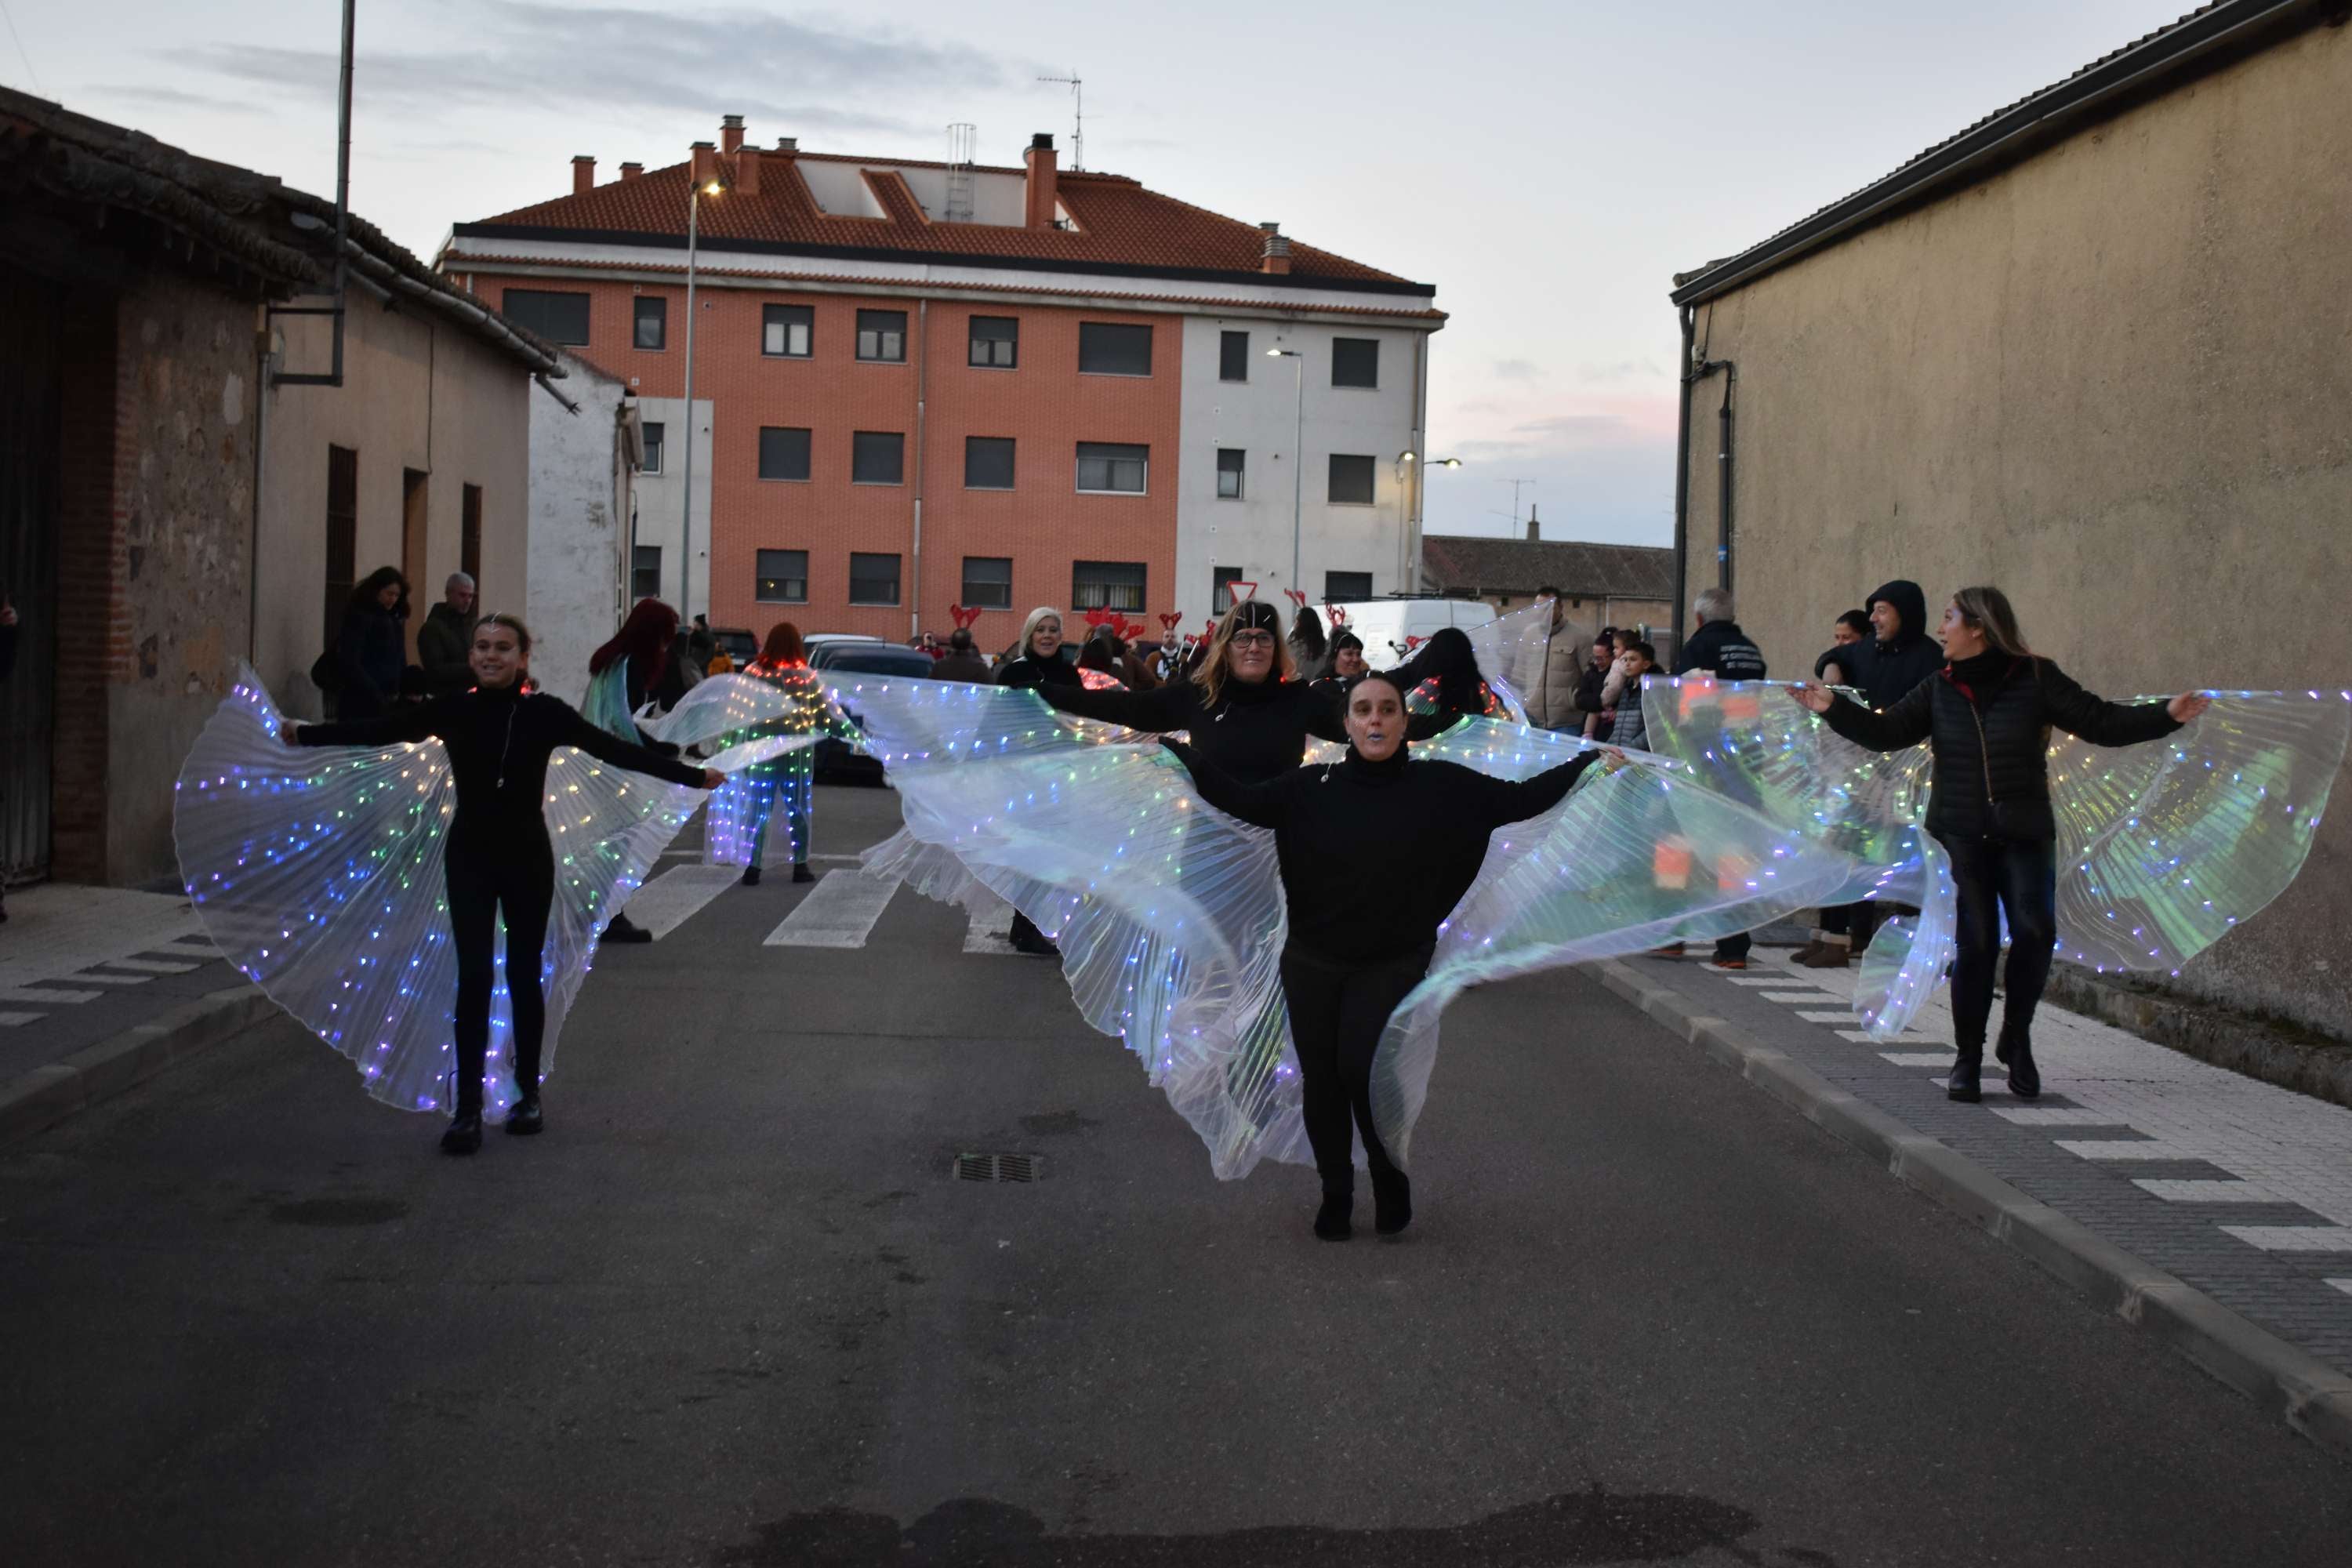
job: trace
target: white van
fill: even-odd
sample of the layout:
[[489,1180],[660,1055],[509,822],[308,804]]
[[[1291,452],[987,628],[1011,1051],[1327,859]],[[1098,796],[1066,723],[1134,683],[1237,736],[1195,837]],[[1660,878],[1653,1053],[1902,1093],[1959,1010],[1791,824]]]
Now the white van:
[[[1410,639],[1424,639],[1437,630],[1451,626],[1466,630],[1492,623],[1497,616],[1491,605],[1477,600],[1430,598],[1398,598],[1341,603],[1327,608],[1345,613],[1345,628],[1354,632],[1364,645],[1368,662],[1377,668],[1391,665],[1407,657]],[[1339,628],[1323,606],[1317,606],[1318,614],[1325,614],[1327,637]]]

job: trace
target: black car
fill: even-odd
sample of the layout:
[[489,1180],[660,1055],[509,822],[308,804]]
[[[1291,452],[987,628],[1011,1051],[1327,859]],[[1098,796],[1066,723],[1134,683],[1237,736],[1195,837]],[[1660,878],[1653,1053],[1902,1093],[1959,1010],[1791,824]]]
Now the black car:
[[712,635],[718,647],[728,654],[736,671],[740,672],[758,658],[761,645],[750,629],[737,627],[717,627],[712,629]]
[[[877,639],[811,637],[810,666],[832,685],[835,678],[862,675],[931,678],[936,661],[921,650]],[[884,770],[877,761],[841,741],[826,737],[814,746],[814,770],[819,779],[880,783]],[[853,722],[859,721],[856,712],[845,703],[844,710]]]

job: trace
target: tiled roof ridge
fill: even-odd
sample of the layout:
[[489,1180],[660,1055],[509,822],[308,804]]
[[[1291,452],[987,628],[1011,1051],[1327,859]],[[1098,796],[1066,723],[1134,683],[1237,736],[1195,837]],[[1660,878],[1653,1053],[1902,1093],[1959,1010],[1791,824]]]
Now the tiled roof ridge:
[[[1383,281],[1408,281],[1399,275],[1391,274],[1329,250],[1306,244],[1286,235],[1290,239],[1290,253],[1295,268],[1302,257],[1318,258],[1360,268]],[[1158,199],[1201,216],[1247,229],[1253,234],[1258,233],[1257,226],[1236,219],[1160,192],[1146,192]]]

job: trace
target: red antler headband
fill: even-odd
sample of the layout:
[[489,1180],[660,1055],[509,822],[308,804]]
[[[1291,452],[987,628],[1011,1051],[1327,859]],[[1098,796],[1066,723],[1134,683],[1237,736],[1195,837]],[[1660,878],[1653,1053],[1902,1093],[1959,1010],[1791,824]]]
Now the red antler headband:
[[1296,608],[1304,609],[1307,597],[1302,591],[1286,588],[1283,591],[1285,596],[1292,601]]
[[968,607],[959,605],[950,605],[950,617],[958,628],[968,629],[976,624],[983,610],[979,606]]

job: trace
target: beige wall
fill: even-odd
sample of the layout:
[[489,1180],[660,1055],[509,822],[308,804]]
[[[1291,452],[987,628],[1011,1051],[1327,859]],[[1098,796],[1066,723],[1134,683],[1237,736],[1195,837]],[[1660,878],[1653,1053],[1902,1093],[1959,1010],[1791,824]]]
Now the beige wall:
[[[2162,98],[2011,169],[1698,308],[1706,352],[1738,363],[1735,581],[1740,619],[1779,674],[1809,670],[1835,615],[1890,576],[1918,579],[1937,609],[1957,585],[1988,580],[2008,589],[2035,645],[2095,689],[2115,697],[2206,685],[2273,689],[2352,681],[2352,29],[2322,27]],[[2290,893],[2194,963],[2179,984],[2211,996],[2352,1035],[2352,820],[2323,826],[2312,860]],[[1693,395],[1689,590],[1714,582],[1717,380]]]
[[[412,633],[460,562],[462,486],[482,488],[481,609],[521,611],[528,595],[529,398],[540,395],[523,365],[422,310],[390,311],[354,290],[347,328],[345,384],[341,387],[277,385],[266,391],[257,668],[273,693],[291,710],[316,715],[320,700],[306,673],[322,647],[328,449],[331,444],[358,451],[357,575],[403,561],[404,471],[414,468],[428,475],[426,561],[412,584]],[[279,368],[296,373],[328,368],[331,356],[324,320],[280,318],[288,346]]]

